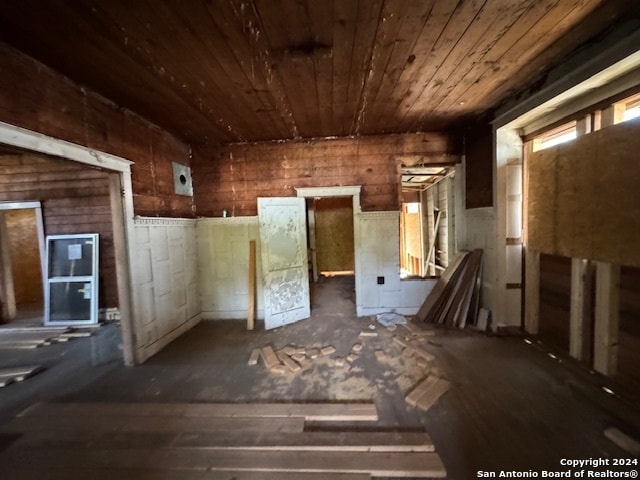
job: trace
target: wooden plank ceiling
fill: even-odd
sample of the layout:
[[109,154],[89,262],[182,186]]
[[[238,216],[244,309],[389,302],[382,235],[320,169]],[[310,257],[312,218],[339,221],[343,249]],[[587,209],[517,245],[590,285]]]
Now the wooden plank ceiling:
[[134,0],[22,0],[4,3],[0,11],[0,39],[124,107],[129,108],[193,144],[409,132],[450,128],[492,107],[539,76],[545,69],[611,23],[633,4],[633,0]]

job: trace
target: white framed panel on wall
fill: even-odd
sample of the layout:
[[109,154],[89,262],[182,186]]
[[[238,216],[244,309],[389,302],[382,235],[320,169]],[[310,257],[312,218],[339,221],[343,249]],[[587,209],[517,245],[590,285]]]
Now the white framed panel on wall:
[[98,321],[98,234],[76,234],[74,235],[55,235],[47,236],[46,243],[46,271],[45,310],[44,321],[45,325],[71,325],[94,324]]

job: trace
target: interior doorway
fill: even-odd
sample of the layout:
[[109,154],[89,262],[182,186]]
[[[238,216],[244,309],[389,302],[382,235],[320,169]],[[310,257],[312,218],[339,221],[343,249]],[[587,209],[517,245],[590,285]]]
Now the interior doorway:
[[330,315],[355,314],[355,275],[354,214],[352,197],[344,196],[342,197],[319,197],[307,198],[307,216],[308,224],[310,285],[311,307],[312,315]]
[[317,279],[321,275],[327,276],[346,275],[354,275],[355,268],[354,247],[353,212],[352,198],[348,197],[331,197],[325,198],[321,197],[307,200],[309,215],[309,238],[315,237],[315,254],[312,258],[313,279]]
[[44,305],[43,273],[44,269],[44,237],[42,216],[40,202],[1,202],[0,207],[0,300],[2,307],[0,314],[0,322],[5,323],[17,324],[21,326],[42,325]]
[[306,198],[307,208],[307,220],[309,251],[309,268],[311,311],[312,316],[355,314],[358,279],[356,238],[357,226],[356,218],[360,212],[360,186],[350,186],[348,187],[320,187],[296,188],[297,196]]

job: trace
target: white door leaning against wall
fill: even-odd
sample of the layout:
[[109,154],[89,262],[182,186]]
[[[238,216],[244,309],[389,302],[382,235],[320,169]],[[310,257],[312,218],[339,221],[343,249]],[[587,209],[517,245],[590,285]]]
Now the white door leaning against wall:
[[310,317],[310,307],[305,210],[305,198],[287,197],[285,198],[258,198],[258,212],[261,247],[261,256],[264,288],[265,320],[265,329],[272,329]]

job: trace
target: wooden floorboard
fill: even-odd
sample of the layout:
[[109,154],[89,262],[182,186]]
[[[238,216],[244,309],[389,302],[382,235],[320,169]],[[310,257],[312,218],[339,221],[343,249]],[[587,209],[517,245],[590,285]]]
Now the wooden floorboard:
[[159,432],[110,432],[86,430],[82,432],[65,430],[45,429],[32,432],[15,441],[14,445],[21,448],[63,447],[81,450],[93,448],[161,448],[165,447],[186,448],[196,448],[214,450],[283,450],[304,451],[399,452],[431,452],[435,450],[431,438],[424,432],[368,432],[354,432],[314,431],[298,433],[283,433],[269,432],[265,434],[253,432],[211,432],[187,432],[181,433]]
[[28,467],[16,469],[5,469],[2,476],[3,480],[102,480],[368,480],[372,477],[368,474],[348,474],[308,473],[273,471],[269,472],[233,471],[218,470],[205,472],[191,471],[166,471],[131,469],[115,469],[111,468],[91,469],[71,468],[51,469],[33,468]]
[[304,427],[304,417],[263,418],[257,417],[192,417],[142,416],[96,416],[84,415],[74,416],[70,415],[64,416],[59,415],[37,416],[29,415],[15,418],[1,430],[5,432],[30,432],[42,430],[55,430],[79,432],[85,431],[116,432],[204,432],[208,431],[219,432],[301,432]]
[[345,421],[378,421],[378,413],[374,403],[240,403],[234,404],[220,403],[88,403],[56,403],[38,404],[24,411],[20,416],[38,416],[42,417],[61,416],[81,417],[88,416],[101,416],[108,417],[131,416],[181,417],[259,417],[263,418],[282,417],[301,417],[308,421]]
[[304,455],[294,451],[257,451],[253,450],[235,451],[163,448],[159,449],[95,449],[84,451],[79,455],[77,450],[51,447],[45,449],[17,448],[13,447],[0,455],[0,470],[21,468],[27,465],[35,465],[45,470],[68,468],[71,464],[75,468],[90,469],[113,468],[155,470],[185,470],[206,471],[217,470],[260,471],[275,471],[305,473],[367,473],[373,476],[436,478],[446,478],[446,471],[438,455],[431,452],[412,453],[400,452],[363,452],[355,454],[351,452],[316,452]]
[[313,431],[308,432],[285,434],[272,434],[247,438],[247,435],[235,435],[231,433],[222,438],[210,433],[182,434],[173,442],[173,447],[184,447],[210,449],[223,449],[315,451],[386,452],[434,452],[433,442],[425,432],[341,432]]

